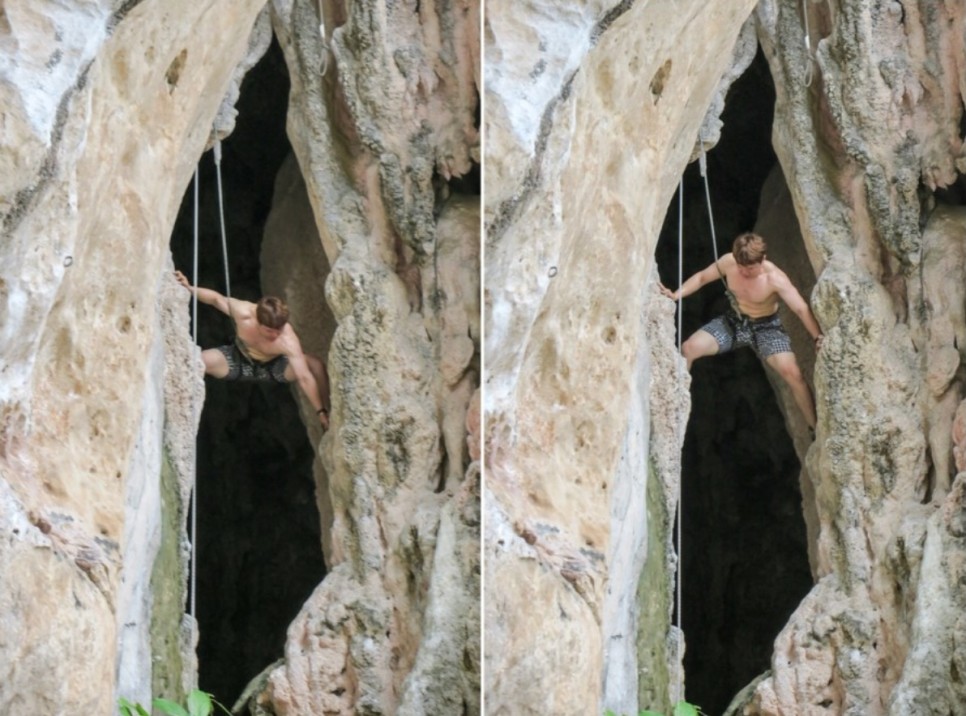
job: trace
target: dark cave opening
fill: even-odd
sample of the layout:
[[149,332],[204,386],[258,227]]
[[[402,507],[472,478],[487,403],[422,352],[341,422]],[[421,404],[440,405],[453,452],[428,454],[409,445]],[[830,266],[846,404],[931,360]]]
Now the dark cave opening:
[[[741,688],[768,669],[774,639],[812,585],[799,480],[800,466],[773,389],[757,356],[749,349],[698,360],[692,368],[691,413],[682,456],[682,625],[686,638],[685,668],[687,700],[710,714],[721,714]],[[767,63],[760,50],[754,62],[728,92],[721,141],[706,157],[718,255],[729,252],[735,235],[756,228],[763,188],[777,162],[770,141],[775,94]],[[683,279],[715,261],[703,183],[696,161],[685,172]],[[720,281],[683,300],[683,338],[688,336],[728,307]],[[676,288],[678,272],[678,195],[674,195],[656,251],[659,272],[665,285]],[[767,234],[770,249],[787,237]],[[805,297],[812,286],[798,286]],[[786,238],[799,241],[797,232]]]
[[[291,386],[225,382],[206,378],[206,398],[198,433],[197,498],[197,597],[199,686],[229,706],[254,676],[283,655],[286,629],[326,572],[313,471],[314,450],[307,437]],[[260,283],[262,235],[272,207],[276,177],[291,150],[285,131],[289,86],[288,73],[280,47],[274,40],[269,50],[244,79],[238,104],[236,130],[223,143],[222,171],[231,296],[255,302],[262,294]],[[225,292],[216,178],[211,150],[200,160],[199,285]],[[170,242],[175,265],[190,278],[192,273],[194,190],[188,186]],[[209,306],[198,304],[198,344],[205,349],[227,344],[234,338],[230,319]]]

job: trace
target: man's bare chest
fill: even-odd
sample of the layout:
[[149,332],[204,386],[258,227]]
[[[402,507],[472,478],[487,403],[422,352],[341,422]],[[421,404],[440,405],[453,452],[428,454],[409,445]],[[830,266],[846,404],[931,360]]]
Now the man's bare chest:
[[733,294],[744,304],[759,306],[769,306],[777,303],[777,295],[774,288],[765,276],[761,276],[749,279],[743,277],[736,272],[728,278],[728,285]]
[[236,335],[243,345],[245,350],[251,358],[261,361],[267,360],[285,354],[281,339],[269,340],[262,336],[258,330],[257,325],[250,325],[246,323],[239,323],[236,327]]

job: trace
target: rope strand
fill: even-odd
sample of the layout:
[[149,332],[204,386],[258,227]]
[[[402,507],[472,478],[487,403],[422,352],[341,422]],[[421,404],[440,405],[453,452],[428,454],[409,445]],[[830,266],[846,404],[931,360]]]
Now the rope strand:
[[808,4],[809,0],[802,0],[802,11],[804,27],[804,41],[805,45],[807,66],[805,76],[805,88],[810,87],[813,79],[815,58],[812,52],[810,44],[810,36],[808,20]]
[[216,169],[220,227],[225,279],[226,293],[230,305],[231,294],[229,270],[226,231],[226,227],[224,215],[224,209],[222,179],[221,168],[221,141],[216,141],[214,147],[214,154]]
[[[677,553],[676,576],[677,583],[676,598],[676,627],[679,633],[679,640],[677,656],[681,654],[683,639],[682,597],[683,593],[683,553],[682,530],[683,475],[679,475],[677,502]],[[682,175],[679,186],[678,219],[678,281],[679,291],[677,303],[677,346],[679,357],[681,352],[683,325],[682,297],[680,293],[680,288],[683,283],[683,221],[684,181]],[[683,662],[676,664],[676,695],[675,702],[683,700]],[[680,386],[683,378],[681,372],[681,363],[680,358],[677,362],[677,381]],[[680,429],[683,421],[679,420]]]
[[320,70],[321,77],[325,77],[328,68],[329,60],[328,56],[329,52],[329,47],[326,35],[326,27],[323,6],[323,0],[318,0],[319,24],[319,30],[321,41],[321,48],[322,60]]
[[[194,473],[192,477],[190,541],[191,539],[189,604],[188,615],[196,617],[197,532],[197,450],[195,450]],[[193,197],[194,201],[192,285],[197,287],[198,283],[199,208],[199,171],[197,166],[194,177]],[[196,346],[198,340],[197,291],[192,291],[192,330],[193,340]]]
[[[191,542],[189,599],[188,614],[196,618],[197,599],[196,594],[197,570],[197,522],[198,502],[197,453],[196,449],[192,487],[190,537]],[[216,141],[214,145],[214,155],[216,170],[220,228],[226,293],[230,305],[231,295],[226,225],[224,214],[224,206],[221,167],[221,141]],[[199,190],[200,178],[199,167],[195,168],[193,198],[194,208],[193,229],[192,285],[197,287],[199,279],[198,259],[199,255]],[[192,301],[192,333],[195,346],[198,342],[198,333],[197,290],[194,290]]]
[[703,178],[711,237],[715,261],[716,264],[719,258],[716,245],[716,236],[707,171],[707,161],[702,142],[699,163],[700,172]]
[[[680,634],[679,655],[683,644],[683,489],[683,468],[678,483],[676,526],[677,555],[676,574],[676,615],[675,626]],[[707,162],[703,140],[699,138],[700,151],[699,160],[699,169],[703,179],[715,265],[718,261],[716,238],[707,168]],[[678,199],[678,286],[683,286],[683,235],[684,213],[684,179],[682,175],[679,185]],[[677,304],[677,350],[681,353],[683,329],[683,298],[679,290]],[[676,673],[676,702],[684,700],[683,669],[683,662],[677,664]],[[677,381],[679,386],[684,381],[681,372],[681,360],[677,364]],[[679,429],[683,430],[687,427],[682,419],[679,423]]]

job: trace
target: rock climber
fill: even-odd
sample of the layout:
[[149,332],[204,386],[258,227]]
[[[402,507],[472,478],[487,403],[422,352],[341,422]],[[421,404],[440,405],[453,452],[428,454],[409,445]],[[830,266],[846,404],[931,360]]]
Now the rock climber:
[[816,413],[812,393],[802,374],[792,349],[790,339],[781,322],[778,312],[780,298],[800,320],[815,342],[817,351],[822,344],[823,334],[809,306],[784,272],[766,258],[766,242],[761,236],[747,231],[736,238],[731,252],[689,278],[674,292],[659,284],[663,294],[675,300],[692,294],[705,285],[720,279],[724,282],[731,307],[726,313],[713,319],[689,337],[681,347],[689,371],[694,360],[746,346],[752,347],[762,360],[779,374],[787,384],[810,429],[815,431]]
[[303,353],[299,339],[288,320],[289,314],[286,304],[279,298],[272,296],[263,297],[256,303],[226,297],[215,290],[192,286],[186,277],[179,271],[175,271],[176,278],[181,285],[195,293],[199,301],[212,306],[229,316],[234,323],[236,334],[235,343],[201,351],[206,374],[218,379],[280,383],[297,382],[301,390],[319,417],[323,430],[329,428],[329,382],[325,364],[315,356]]

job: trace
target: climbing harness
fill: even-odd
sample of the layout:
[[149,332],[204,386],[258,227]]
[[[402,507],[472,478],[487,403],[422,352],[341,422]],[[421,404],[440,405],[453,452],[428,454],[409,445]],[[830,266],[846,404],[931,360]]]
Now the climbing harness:
[[[197,533],[197,507],[198,503],[197,482],[197,453],[196,451],[194,476],[192,488],[190,534],[191,545],[190,568],[190,581],[188,615],[196,617]],[[226,296],[229,302],[229,314],[231,297],[229,268],[221,166],[221,142],[216,140],[213,148],[216,171],[219,216]],[[193,224],[192,286],[198,287],[199,275],[198,261],[199,255],[199,188],[200,178],[199,169],[197,165],[194,176],[193,197],[194,208]],[[198,342],[198,306],[197,291],[192,291],[192,335],[196,346]]]
[[325,77],[328,68],[329,60],[329,47],[326,36],[326,28],[323,9],[323,0],[318,0],[319,24],[319,30],[321,41],[321,50],[322,58],[320,70],[320,76]]

